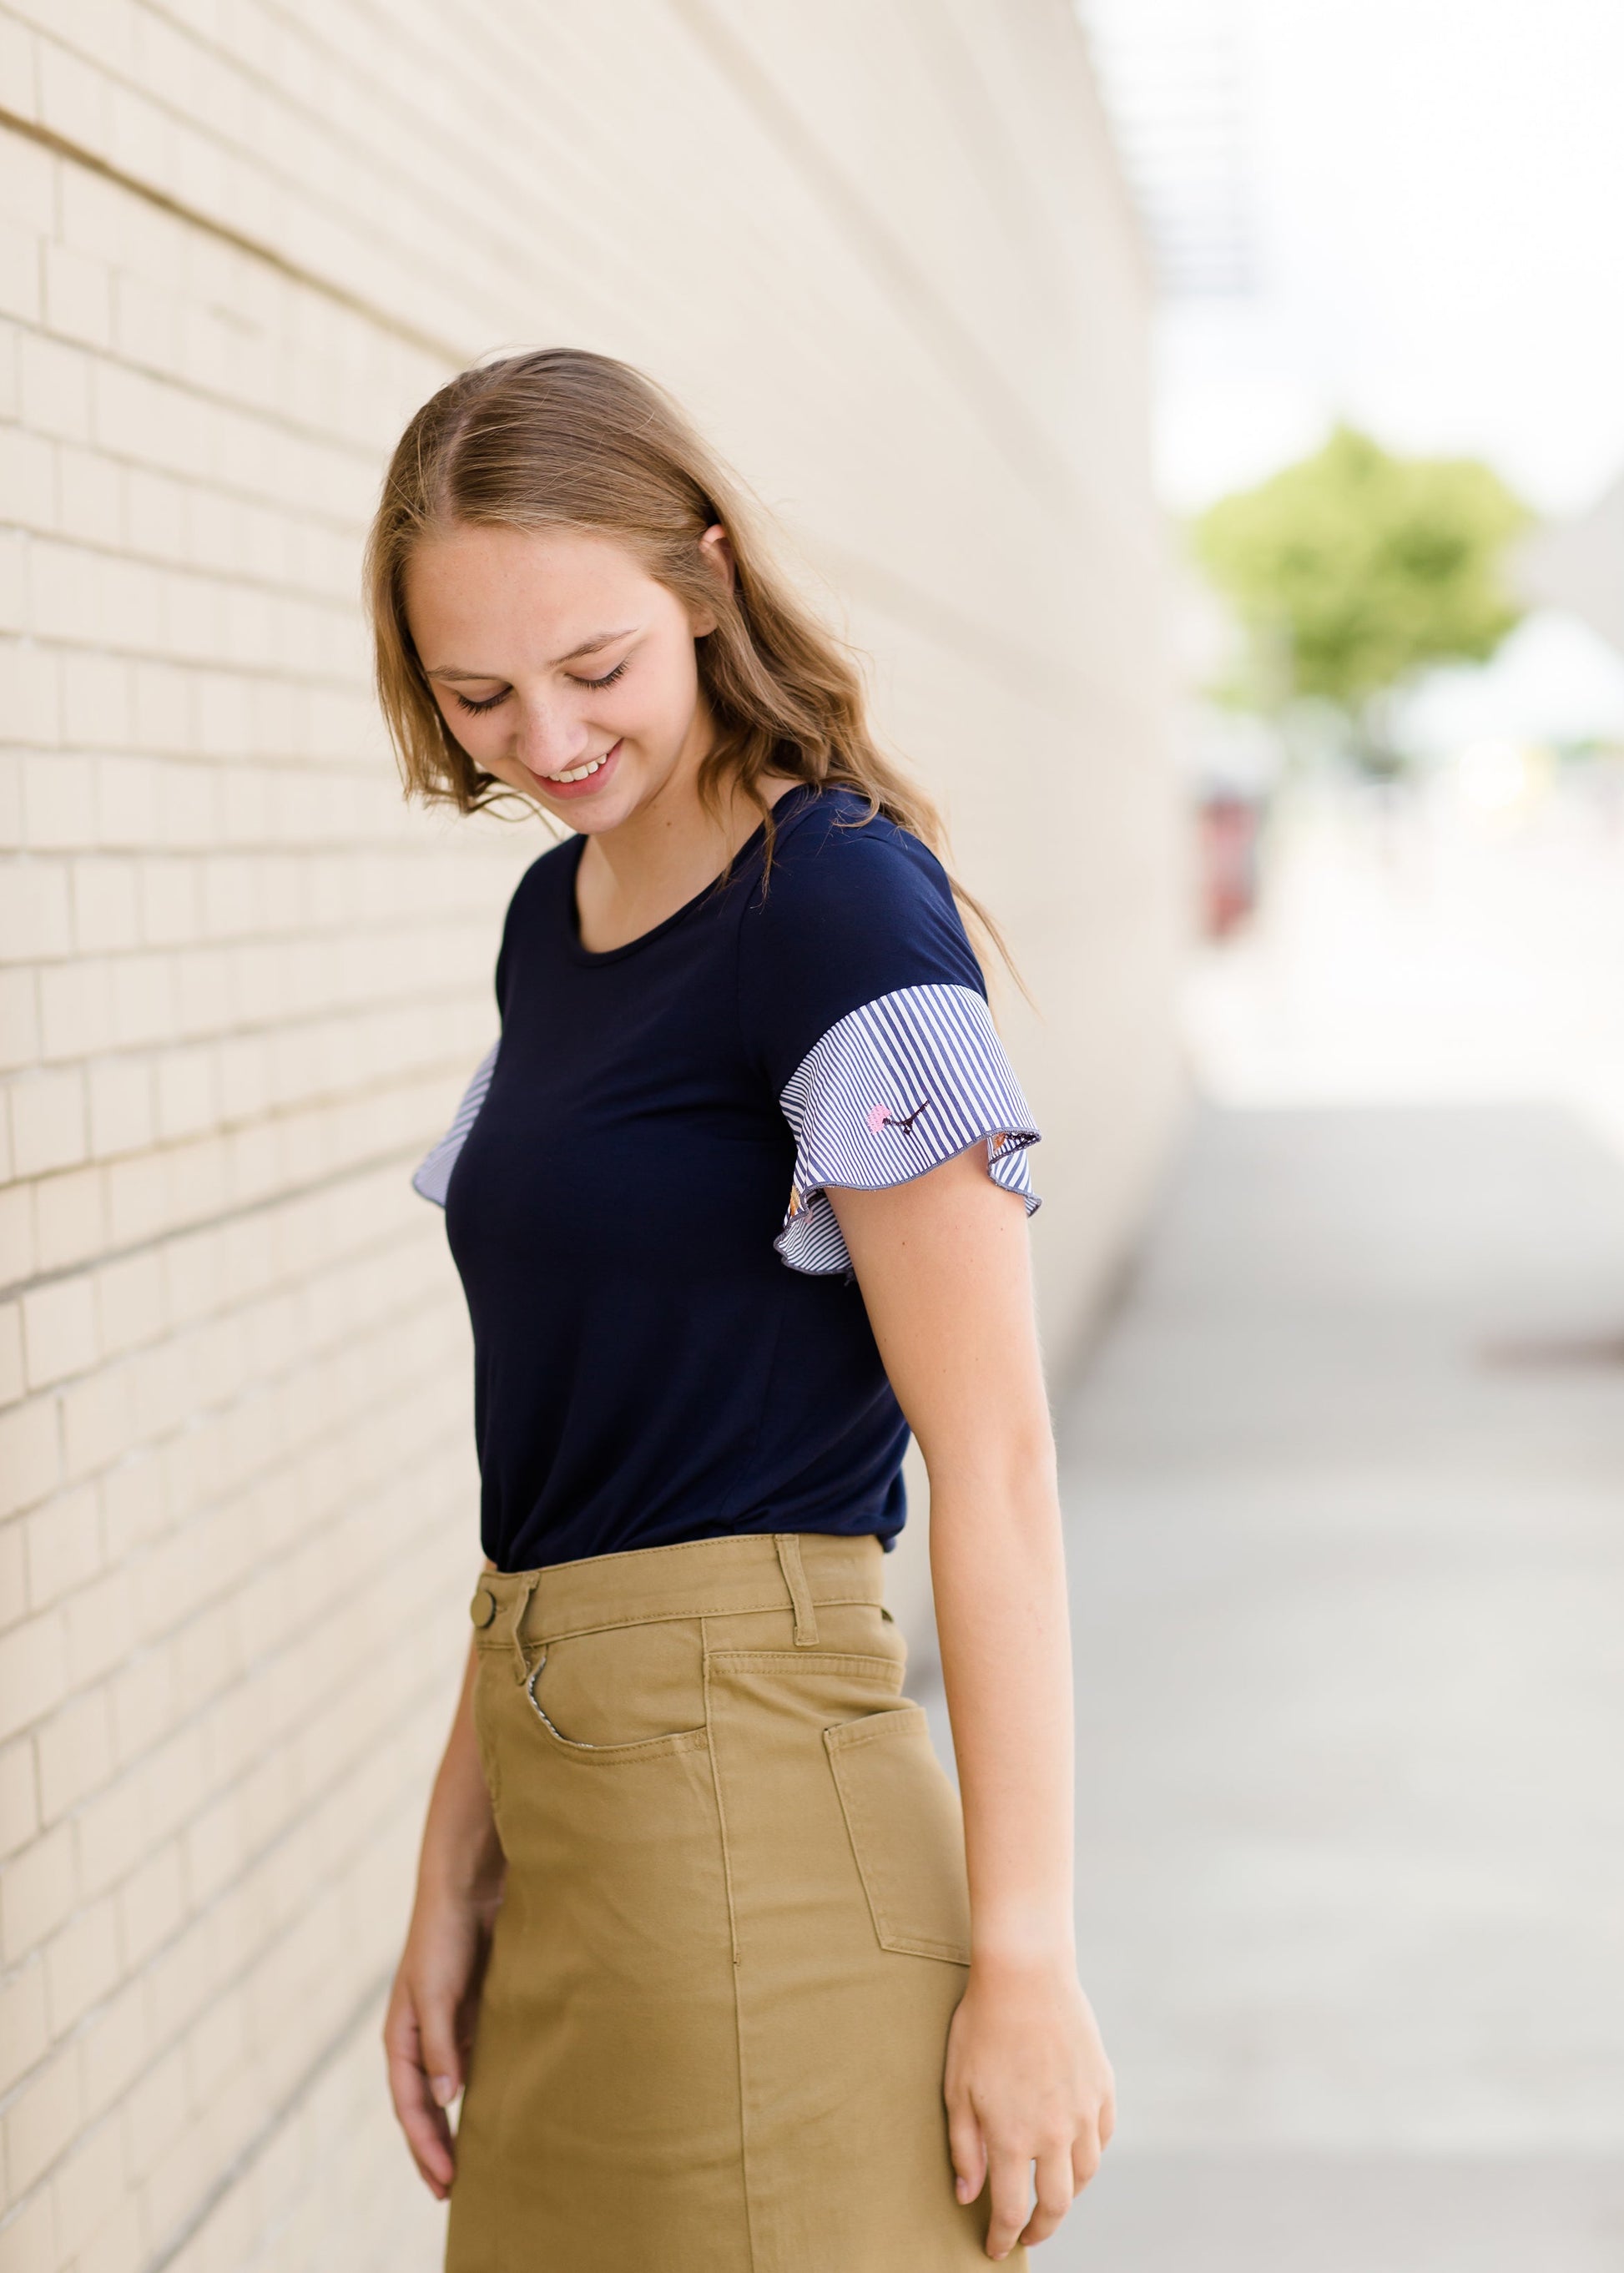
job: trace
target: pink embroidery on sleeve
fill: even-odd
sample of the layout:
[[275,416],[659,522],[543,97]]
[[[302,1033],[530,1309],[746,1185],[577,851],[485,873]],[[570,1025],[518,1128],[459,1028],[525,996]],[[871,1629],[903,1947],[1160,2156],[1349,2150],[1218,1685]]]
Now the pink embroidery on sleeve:
[[894,1115],[885,1106],[876,1106],[871,1109],[868,1117],[868,1127],[872,1134],[877,1135],[887,1128],[906,1134],[911,1134],[915,1122],[921,1114],[930,1109],[932,1101],[925,1099],[907,1114],[900,1117]]

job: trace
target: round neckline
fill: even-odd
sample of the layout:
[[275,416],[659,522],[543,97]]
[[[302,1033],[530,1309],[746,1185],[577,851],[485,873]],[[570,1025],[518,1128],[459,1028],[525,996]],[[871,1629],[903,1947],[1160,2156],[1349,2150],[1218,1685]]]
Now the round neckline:
[[[584,833],[577,834],[568,866],[563,904],[567,945],[572,959],[587,967],[608,965],[633,955],[655,943],[682,923],[717,893],[719,885],[735,881],[744,863],[759,851],[764,840],[766,823],[763,819],[734,853],[727,869],[711,877],[698,891],[659,923],[622,944],[606,950],[591,950],[581,941],[576,886],[578,869],[589,840]],[[782,793],[771,808],[777,827],[782,829],[788,807],[804,793],[817,795],[818,784],[796,782]]]

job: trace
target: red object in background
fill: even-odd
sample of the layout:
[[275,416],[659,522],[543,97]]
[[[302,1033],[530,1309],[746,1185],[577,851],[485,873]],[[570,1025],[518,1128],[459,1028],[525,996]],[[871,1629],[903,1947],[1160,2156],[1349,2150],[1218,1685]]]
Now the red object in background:
[[1207,938],[1226,936],[1252,911],[1256,903],[1260,808],[1254,800],[1231,793],[1214,792],[1202,799],[1197,811],[1201,926]]

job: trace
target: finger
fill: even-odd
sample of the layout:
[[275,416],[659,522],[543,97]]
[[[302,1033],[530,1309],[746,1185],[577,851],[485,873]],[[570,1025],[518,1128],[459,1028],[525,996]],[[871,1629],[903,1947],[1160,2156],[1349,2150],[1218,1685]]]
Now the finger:
[[1071,2206],[1074,2194],[1072,2157],[1067,2146],[1062,2144],[1039,2156],[1036,2164],[1036,2205],[1019,2238],[1024,2243],[1031,2246],[1047,2239],[1058,2229]]
[[1085,2126],[1073,2141],[1070,2157],[1074,2194],[1079,2194],[1097,2174],[1103,2151],[1093,2126]]
[[949,2106],[949,2139],[951,2157],[956,2175],[955,2194],[960,2205],[967,2205],[978,2197],[985,2182],[987,2165],[986,2151],[981,2130],[972,2108],[966,2103]]
[[991,2213],[985,2253],[995,2261],[1007,2256],[1027,2222],[1031,2206],[1031,2158],[1027,2156],[1019,2156],[994,2148],[988,2153]]
[[458,2017],[455,2004],[447,1999],[423,1997],[416,2007],[420,2067],[428,2082],[430,2093],[438,2108],[448,2108],[462,2089],[464,2078],[463,2050],[459,2041]]
[[416,2058],[391,2050],[388,2059],[389,2083],[395,2111],[418,2171],[436,2199],[444,2200],[449,2190],[455,2169],[449,2126],[445,2112],[432,2100],[426,2078]]
[[1116,2112],[1114,2096],[1108,2096],[1101,2108],[1098,2123],[1098,2137],[1101,2151],[1109,2143],[1116,2126]]
[[407,1984],[398,1981],[383,2030],[391,2094],[396,2114],[421,2176],[438,2199],[443,2199],[455,2172],[449,2126],[440,2100],[425,2073],[417,2004]]

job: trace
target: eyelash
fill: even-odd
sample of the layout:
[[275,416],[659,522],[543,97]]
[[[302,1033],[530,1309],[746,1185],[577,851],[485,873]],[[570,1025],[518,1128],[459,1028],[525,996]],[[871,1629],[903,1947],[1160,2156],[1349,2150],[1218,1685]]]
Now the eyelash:
[[[490,711],[506,701],[511,689],[504,689],[501,693],[483,700],[470,700],[456,690],[453,690],[455,700],[464,711],[477,714]],[[600,679],[578,680],[578,684],[595,691],[602,690],[614,684],[626,672],[629,661],[629,656]]]

